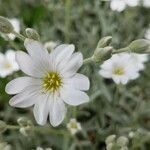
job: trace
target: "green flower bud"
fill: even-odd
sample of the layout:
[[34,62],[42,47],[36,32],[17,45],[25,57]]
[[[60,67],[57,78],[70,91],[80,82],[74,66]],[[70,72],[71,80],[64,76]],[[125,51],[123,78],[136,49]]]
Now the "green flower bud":
[[150,51],[150,41],[145,39],[139,39],[137,40],[136,40],[130,43],[128,47],[129,47],[132,52],[140,53],[144,53],[148,51],[149,49]]
[[12,33],[12,32],[14,29],[12,25],[9,20],[1,16],[0,17],[0,32],[7,34]]
[[129,141],[127,140],[129,139],[124,136],[120,136],[117,140],[117,145],[121,147],[126,146],[127,145]]
[[97,47],[98,48],[103,48],[107,46],[109,46],[110,42],[111,44],[112,38],[111,36],[107,36],[99,40]]
[[114,143],[115,139],[116,139],[116,135],[111,135],[107,137],[105,141],[106,144],[113,143]]
[[97,48],[94,53],[93,58],[95,62],[100,62],[106,60],[111,57],[111,56],[113,49],[111,46],[107,46],[109,47],[101,48]]
[[4,132],[4,130],[5,132],[7,128],[7,124],[3,121],[0,120],[0,133]]
[[40,37],[36,30],[35,30],[31,28],[27,28],[25,31],[28,38],[31,39],[39,41],[40,39]]

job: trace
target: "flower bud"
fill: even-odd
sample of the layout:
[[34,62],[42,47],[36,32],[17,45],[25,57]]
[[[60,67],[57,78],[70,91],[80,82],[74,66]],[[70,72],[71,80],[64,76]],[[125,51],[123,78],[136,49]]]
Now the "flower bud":
[[132,138],[136,135],[135,134],[132,130],[130,133],[129,131],[129,137]]
[[10,145],[5,142],[0,142],[0,150],[11,150],[11,145]]
[[17,119],[18,124],[21,126],[27,126],[28,124],[28,119],[24,117],[21,117]]
[[4,130],[5,132],[7,128],[7,124],[3,121],[0,120],[0,133],[4,132]]
[[109,143],[106,147],[106,150],[112,150],[113,146],[113,143]]
[[125,146],[120,149],[121,150],[128,150],[128,147]]
[[28,126],[24,127],[21,127],[20,130],[19,130],[22,135],[26,136],[30,135],[32,130],[31,127],[32,126]]
[[40,39],[40,37],[36,30],[35,30],[31,28],[27,28],[25,31],[28,38],[31,39],[39,41]]
[[50,52],[56,48],[58,44],[58,42],[50,41],[48,43],[47,41],[44,45],[45,48]]
[[116,137],[116,135],[111,135],[107,137],[105,141],[106,144],[113,143],[115,141]]
[[0,32],[7,34],[11,33],[14,29],[12,25],[9,20],[1,16],[0,17]]
[[96,48],[96,49],[93,56],[94,61],[97,62],[103,61],[111,57],[112,52],[113,48],[110,46],[103,48]]
[[107,36],[99,40],[97,47],[98,48],[103,48],[107,46],[109,46],[110,42],[111,44],[112,38],[111,36]]
[[150,41],[145,39],[140,39],[136,40],[130,43],[128,47],[129,47],[132,52],[139,53],[143,53],[149,50],[150,48]]
[[128,143],[128,138],[127,138],[124,136],[120,136],[117,140],[117,145],[122,147],[127,145]]

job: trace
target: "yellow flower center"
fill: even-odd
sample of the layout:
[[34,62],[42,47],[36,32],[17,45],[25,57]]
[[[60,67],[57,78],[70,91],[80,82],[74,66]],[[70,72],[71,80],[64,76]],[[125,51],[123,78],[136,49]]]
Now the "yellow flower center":
[[46,91],[49,91],[54,93],[55,92],[60,88],[62,84],[62,80],[60,76],[57,72],[51,72],[47,73],[47,74],[43,79],[43,86]]
[[8,69],[12,67],[13,66],[9,63],[5,63],[4,66],[5,69]]
[[122,67],[116,67],[115,69],[114,67],[113,73],[116,75],[123,75],[124,73],[124,68]]
[[77,126],[77,123],[75,122],[71,122],[70,125],[71,128],[75,128],[76,130]]

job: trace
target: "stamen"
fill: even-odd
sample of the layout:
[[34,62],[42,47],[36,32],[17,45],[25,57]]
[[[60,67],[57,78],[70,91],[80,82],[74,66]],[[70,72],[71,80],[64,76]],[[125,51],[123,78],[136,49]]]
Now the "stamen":
[[116,67],[115,69],[114,67],[113,73],[116,75],[123,75],[124,73],[124,68],[122,67]]
[[46,91],[49,91],[54,93],[55,92],[60,88],[62,84],[62,80],[60,75],[56,72],[51,72],[47,73],[47,74],[43,79],[43,86]]

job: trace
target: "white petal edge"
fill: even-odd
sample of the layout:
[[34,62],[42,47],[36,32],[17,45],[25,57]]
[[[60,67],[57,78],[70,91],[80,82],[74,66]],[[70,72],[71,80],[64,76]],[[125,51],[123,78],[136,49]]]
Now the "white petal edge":
[[16,52],[16,60],[20,68],[25,74],[35,77],[41,77],[43,74],[44,73],[40,71],[41,69],[36,65],[35,64],[29,55],[24,52],[23,52],[19,51],[21,52]]
[[46,56],[48,55],[48,51],[46,50],[41,42],[26,38],[24,44],[24,45],[28,52],[30,56],[34,58],[35,57],[40,57],[41,55],[45,57]]
[[41,84],[42,84],[40,79],[33,78],[31,77],[26,76],[24,77],[19,77],[9,82],[6,86],[5,91],[9,94],[17,94],[23,91],[26,87],[34,85],[35,86],[41,86]]
[[84,92],[77,90],[72,89],[68,87],[69,88],[65,88],[61,91],[61,95],[64,102],[68,104],[73,106],[77,106],[81,104],[89,102],[89,96]]
[[35,103],[33,111],[36,122],[40,125],[45,125],[47,121],[49,110],[50,109],[48,104],[49,96],[48,94],[43,94],[45,95],[41,95],[37,97],[37,102]]
[[72,87],[78,90],[82,90],[85,91],[89,90],[90,85],[90,81],[89,81],[88,77],[85,76],[85,75],[77,73],[78,74],[76,74],[72,77],[70,79],[66,79],[66,83],[70,85],[72,85]]
[[50,121],[51,125],[54,127],[58,126],[64,119],[65,115],[67,110],[63,101],[59,98],[54,98],[56,99],[51,99],[50,102],[50,115],[49,113]]
[[64,68],[62,71],[62,74],[64,74],[64,77],[68,77],[73,76],[82,65],[83,63],[83,57],[81,53],[79,52],[75,52],[77,53],[74,53],[70,59],[70,61],[68,61],[68,63]]
[[32,106],[36,102],[39,95],[38,93],[39,91],[39,87],[35,86],[32,86],[28,87],[22,92],[14,96],[10,99],[9,103],[11,106],[20,108],[24,108]]

